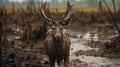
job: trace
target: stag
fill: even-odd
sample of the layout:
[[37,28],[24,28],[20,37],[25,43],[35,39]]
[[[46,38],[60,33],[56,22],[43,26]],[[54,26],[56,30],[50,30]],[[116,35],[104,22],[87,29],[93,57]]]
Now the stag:
[[70,4],[68,0],[67,7],[66,17],[65,17],[61,20],[60,21],[56,21],[52,19],[47,17],[44,10],[45,8],[43,5],[41,8],[40,13],[42,16],[45,22],[47,22],[47,31],[45,37],[45,47],[46,53],[49,59],[50,65],[51,67],[55,67],[55,63],[57,60],[57,63],[59,67],[61,66],[61,62],[64,61],[64,67],[68,67],[69,59],[70,43],[71,45],[70,38],[69,34],[65,28],[64,30],[64,27],[66,24],[67,26],[72,15],[72,11],[71,10],[73,5]]

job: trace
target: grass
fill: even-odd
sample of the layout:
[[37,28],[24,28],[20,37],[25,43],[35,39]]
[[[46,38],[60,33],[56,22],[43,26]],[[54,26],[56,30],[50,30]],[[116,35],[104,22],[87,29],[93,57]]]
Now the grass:
[[[74,7],[73,10],[78,11],[91,12],[98,12],[98,7]],[[50,8],[50,11],[53,12],[57,12],[57,11],[61,13],[66,11],[66,8],[62,7],[64,8]],[[12,12],[12,8],[10,7],[6,7],[8,13],[11,13]],[[15,12],[18,12],[18,9],[20,8],[15,8]],[[23,9],[27,12],[27,9],[24,7]],[[112,7],[110,7],[113,12],[114,8]],[[117,7],[117,10],[120,9],[120,7]],[[107,8],[106,7],[106,9],[107,9]]]

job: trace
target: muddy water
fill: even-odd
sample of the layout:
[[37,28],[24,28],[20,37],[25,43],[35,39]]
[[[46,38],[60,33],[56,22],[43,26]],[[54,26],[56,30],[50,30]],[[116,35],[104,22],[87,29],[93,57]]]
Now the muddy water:
[[[72,62],[72,61],[75,62],[79,61],[79,62],[75,64],[73,63],[73,66],[70,67],[72,67],[76,66],[77,67],[82,67],[80,66],[85,67],[120,67],[120,58],[116,59],[111,59],[98,56],[99,57],[91,56],[87,56],[83,54],[83,55],[76,56],[75,53],[76,52],[81,51],[79,50],[83,51],[87,51],[92,50],[99,51],[99,48],[93,48],[88,45],[84,45],[87,44],[93,41],[103,41],[101,40],[100,40],[98,35],[100,34],[96,33],[92,33],[89,31],[84,33],[76,31],[71,31],[69,30],[71,36],[71,40],[72,44],[71,43],[70,58],[70,62]],[[107,39],[106,37],[106,41],[109,41]],[[84,65],[82,64],[80,63],[84,63]],[[75,61],[76,60],[78,61]]]

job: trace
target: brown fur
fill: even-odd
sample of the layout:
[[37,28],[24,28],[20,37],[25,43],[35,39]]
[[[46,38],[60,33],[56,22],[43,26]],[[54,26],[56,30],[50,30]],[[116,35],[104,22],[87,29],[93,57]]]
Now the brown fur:
[[[47,54],[49,58],[49,60],[51,67],[55,67],[54,66],[56,59],[59,66],[60,66],[61,61],[64,60],[64,66],[67,67],[67,63],[69,62],[69,56],[70,44],[70,40],[69,35],[65,29],[63,29],[62,34],[62,39],[58,40],[55,40],[52,33],[52,29],[49,29],[46,34],[45,45],[45,49]],[[54,42],[57,41],[59,42]]]

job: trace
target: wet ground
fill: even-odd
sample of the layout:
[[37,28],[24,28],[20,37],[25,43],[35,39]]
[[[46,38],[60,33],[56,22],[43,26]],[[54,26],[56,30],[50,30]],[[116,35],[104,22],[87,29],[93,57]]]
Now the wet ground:
[[[95,30],[93,34],[93,31],[86,31],[85,33],[77,31],[70,31],[74,33],[70,33],[72,34],[70,35],[75,37],[71,37],[71,41],[72,43],[71,47],[70,56],[71,65],[73,65],[70,67],[119,67],[120,65],[120,58],[112,59],[111,60],[108,56],[106,57],[105,57],[101,55],[102,53],[101,51],[103,50],[101,49],[104,42],[101,42],[103,41],[98,38],[101,38],[97,35],[99,35]],[[106,40],[107,42],[107,37]],[[108,55],[110,55],[109,53]],[[113,58],[115,58],[114,56]]]
[[[116,36],[116,31],[113,32],[112,30],[107,32],[104,30],[100,31],[99,29],[86,30],[82,30],[78,29],[79,30],[68,30],[69,34],[70,32],[71,39],[70,56],[70,62],[69,67],[120,67],[120,52],[117,52],[116,55],[112,53],[108,52],[110,53],[104,53],[103,47],[104,49],[104,44],[105,42],[109,42],[112,37]],[[43,45],[43,41],[33,42],[35,43],[29,42],[23,42],[20,40],[21,36],[20,36],[20,32],[22,33],[21,29],[19,28],[15,28],[14,30],[14,34],[6,34],[7,39],[10,46],[6,46],[5,48],[5,44],[3,48],[4,58],[3,57],[4,64],[7,64],[8,62],[8,66],[6,67],[9,67],[9,65],[17,64],[15,65],[19,67],[19,65],[23,67],[28,64],[34,65],[37,67],[37,64],[40,67],[46,67],[50,66],[48,65],[49,63],[46,55],[45,54]],[[15,53],[16,60],[13,60],[15,61],[11,63],[10,61],[14,59],[9,58],[9,56],[11,53]],[[6,50],[8,47],[9,49],[6,52]],[[32,44],[32,49],[31,47]],[[19,33],[17,33],[18,31]],[[29,56],[29,60],[28,58]]]

